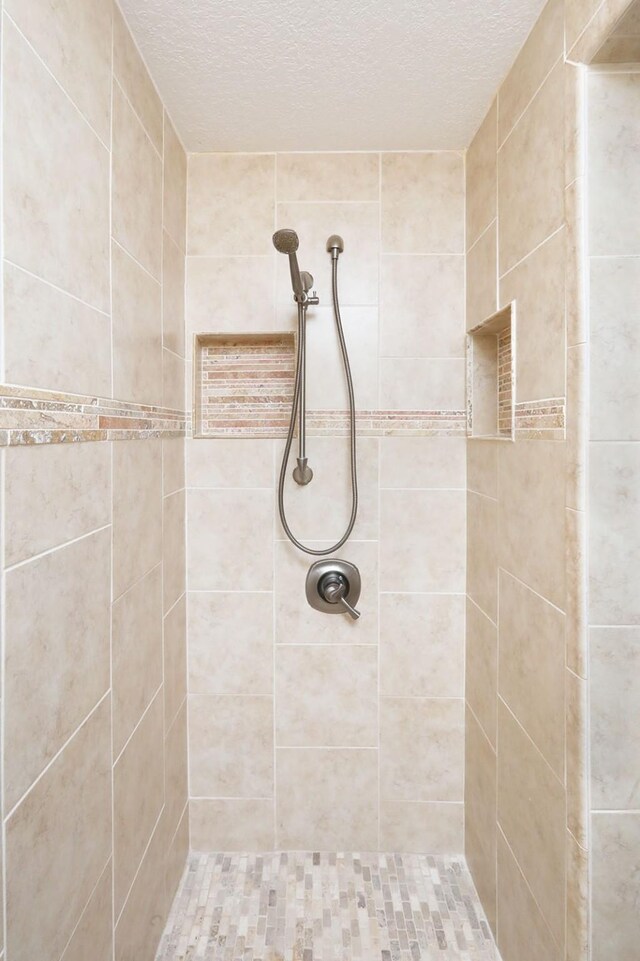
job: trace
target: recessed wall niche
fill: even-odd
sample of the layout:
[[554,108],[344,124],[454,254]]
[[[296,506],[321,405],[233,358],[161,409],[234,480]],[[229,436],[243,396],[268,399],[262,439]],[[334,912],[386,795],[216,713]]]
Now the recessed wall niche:
[[194,338],[193,419],[193,436],[197,438],[232,437],[279,437],[286,431],[289,421],[295,373],[295,334],[290,332],[235,334],[213,333],[196,334]]
[[467,358],[468,366],[467,389],[468,394],[467,401],[468,433],[474,438],[514,440],[515,382],[515,332],[516,306],[514,301],[469,331],[467,337]]

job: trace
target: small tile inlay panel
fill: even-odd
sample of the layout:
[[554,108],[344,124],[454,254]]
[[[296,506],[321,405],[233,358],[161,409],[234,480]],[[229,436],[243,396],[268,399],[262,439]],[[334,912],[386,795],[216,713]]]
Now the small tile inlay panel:
[[236,961],[357,961],[499,961],[499,955],[463,859],[421,855],[285,852],[264,854],[191,854],[158,951],[156,961]]
[[544,399],[537,401],[523,401],[515,405],[515,427],[518,437],[529,439],[546,439],[563,440],[565,436],[566,422],[566,410],[565,397]]

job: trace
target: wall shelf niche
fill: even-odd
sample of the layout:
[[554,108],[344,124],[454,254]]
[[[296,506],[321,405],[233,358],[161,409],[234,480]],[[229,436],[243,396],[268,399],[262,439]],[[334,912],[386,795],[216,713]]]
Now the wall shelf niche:
[[478,439],[514,441],[516,388],[515,377],[515,346],[516,305],[515,300],[480,324],[467,332],[467,361],[468,365],[467,388],[467,424],[469,436]]
[[267,438],[280,437],[285,433],[289,422],[295,372],[296,335],[291,332],[267,333],[199,333],[194,336],[193,353],[193,437],[198,438],[232,437],[253,438],[260,437]]

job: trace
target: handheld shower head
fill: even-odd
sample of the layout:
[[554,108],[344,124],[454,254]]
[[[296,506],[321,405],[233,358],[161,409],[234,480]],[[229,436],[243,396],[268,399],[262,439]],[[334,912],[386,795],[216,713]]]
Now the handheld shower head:
[[290,268],[292,286],[295,300],[302,297],[305,292],[305,288],[301,277],[296,254],[299,244],[299,238],[295,231],[291,229],[284,228],[277,231],[272,238],[274,246],[278,252],[288,255]]
[[295,231],[291,229],[284,228],[275,232],[273,236],[273,244],[278,252],[290,255],[296,252],[299,246],[299,238]]

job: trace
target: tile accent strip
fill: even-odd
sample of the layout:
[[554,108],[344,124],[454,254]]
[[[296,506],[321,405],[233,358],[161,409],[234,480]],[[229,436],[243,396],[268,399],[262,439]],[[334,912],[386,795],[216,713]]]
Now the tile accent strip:
[[515,427],[517,437],[528,439],[556,439],[561,440],[565,439],[566,421],[566,406],[565,397],[544,399],[537,401],[525,401],[515,404]]
[[[195,436],[204,438],[223,437],[284,437],[288,428],[295,375],[295,338],[291,332],[248,335],[215,334],[197,335],[195,339],[196,378],[195,393]],[[358,410],[357,415],[357,433],[366,436],[397,434],[429,435],[438,434],[464,434],[466,430],[464,410]],[[309,434],[326,435],[347,433],[349,428],[348,410],[309,410],[308,415]]]
[[135,404],[112,399],[71,394],[10,385],[0,385],[0,446],[35,445],[121,440],[155,437],[184,437],[186,424],[185,412],[167,408]]

